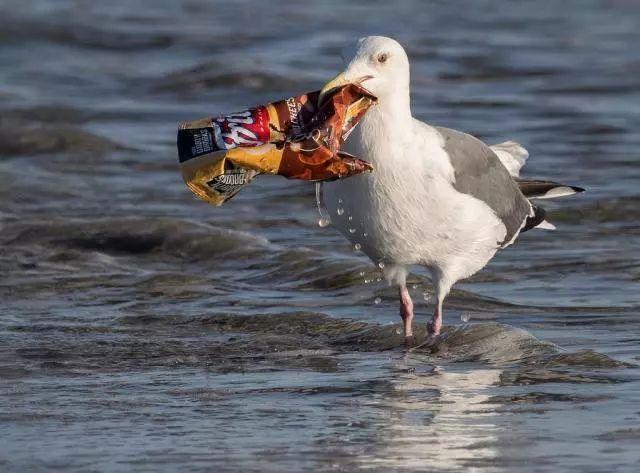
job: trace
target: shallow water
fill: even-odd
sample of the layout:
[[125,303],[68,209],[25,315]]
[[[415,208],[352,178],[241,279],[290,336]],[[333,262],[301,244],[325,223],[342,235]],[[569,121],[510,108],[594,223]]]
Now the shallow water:
[[[632,1],[511,3],[507,9],[490,2],[470,2],[463,8],[453,2],[418,3],[356,2],[306,6],[295,2],[212,4],[202,1],[69,2],[5,0],[0,6],[0,439],[1,470],[206,471],[637,471],[639,461],[640,309],[640,166],[640,63],[633,45],[640,42],[640,7]],[[446,302],[445,333],[437,344],[406,352],[399,333],[395,291],[379,281],[377,269],[331,228],[319,228],[313,185],[263,177],[217,210],[195,199],[180,180],[175,147],[176,123],[316,89],[341,68],[340,50],[363,34],[391,34],[405,43],[412,61],[413,112],[423,120],[471,132],[491,143],[514,138],[532,152],[524,174],[585,186],[586,194],[546,205],[558,232],[528,232],[473,279],[458,285]],[[427,320],[431,287],[424,271],[417,269],[410,279],[421,324]]]

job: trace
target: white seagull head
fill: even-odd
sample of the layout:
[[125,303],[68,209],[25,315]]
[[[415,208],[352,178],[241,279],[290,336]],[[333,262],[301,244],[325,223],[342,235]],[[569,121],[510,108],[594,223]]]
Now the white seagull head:
[[410,77],[409,68],[409,60],[402,46],[395,40],[387,37],[377,36],[369,36],[359,39],[355,55],[344,71],[329,82],[323,87],[320,100],[329,91],[335,88],[348,83],[355,83],[361,85],[378,98],[379,104],[393,99],[399,94],[408,94]]

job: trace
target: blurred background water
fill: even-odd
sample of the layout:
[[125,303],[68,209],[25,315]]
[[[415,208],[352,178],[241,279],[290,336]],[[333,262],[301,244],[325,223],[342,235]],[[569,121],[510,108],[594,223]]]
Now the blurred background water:
[[[276,2],[3,0],[0,4],[0,440],[0,468],[4,471],[278,471],[637,471],[639,466],[640,316],[640,168],[637,163],[640,146],[640,3],[631,0],[544,2]],[[262,176],[221,209],[196,200],[181,180],[174,141],[178,122],[235,110],[316,89],[342,68],[341,51],[366,34],[390,35],[404,43],[412,63],[412,106],[414,115],[431,123],[467,131],[492,144],[509,139],[521,142],[532,154],[523,174],[587,187],[588,193],[547,205],[557,232],[529,231],[477,276],[458,285],[447,301],[445,337],[432,351],[404,352],[399,335],[395,290],[384,285],[373,265],[332,229],[318,227],[313,185]],[[427,322],[431,284],[419,268],[410,278],[420,324]]]

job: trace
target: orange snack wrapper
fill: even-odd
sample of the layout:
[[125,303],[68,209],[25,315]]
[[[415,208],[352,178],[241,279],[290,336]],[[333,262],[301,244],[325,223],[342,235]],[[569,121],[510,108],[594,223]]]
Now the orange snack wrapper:
[[318,105],[319,92],[313,92],[260,106],[230,115],[203,119],[180,124],[177,141],[180,166],[185,183],[201,199],[217,207],[231,198],[259,174],[279,174],[291,179],[299,179],[309,181],[324,181],[350,177],[372,169],[371,165],[365,161],[340,151],[341,145],[369,108],[376,102],[376,98],[358,84],[348,84],[335,90]]

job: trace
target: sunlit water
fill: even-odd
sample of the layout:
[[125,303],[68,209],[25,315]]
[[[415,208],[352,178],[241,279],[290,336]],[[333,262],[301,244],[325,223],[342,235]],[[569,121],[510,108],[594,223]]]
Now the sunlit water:
[[[60,470],[65,471],[519,471],[637,472],[640,410],[639,235],[640,64],[635,46],[640,43],[640,9],[634,1],[514,3],[458,2],[338,2],[312,6],[302,2],[84,2],[6,0],[0,4],[0,467],[4,471]],[[446,302],[444,335],[436,345],[408,352],[402,348],[395,290],[378,279],[380,270],[333,230],[316,210],[314,185],[263,176],[220,209],[197,201],[180,180],[175,145],[177,123],[316,89],[342,67],[341,51],[358,37],[370,33],[394,35],[406,45],[412,62],[413,113],[426,121],[471,132],[491,143],[514,138],[532,152],[524,174],[584,186],[586,194],[546,205],[557,232],[530,231],[471,280],[458,285]],[[418,268],[409,281],[422,329],[432,308],[430,282]]]

